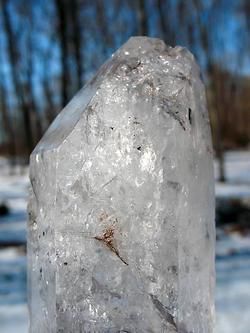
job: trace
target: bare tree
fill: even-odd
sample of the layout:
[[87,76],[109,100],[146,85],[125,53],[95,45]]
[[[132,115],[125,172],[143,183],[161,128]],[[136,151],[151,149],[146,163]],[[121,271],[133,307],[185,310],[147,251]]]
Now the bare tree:
[[109,27],[105,3],[101,0],[96,0],[96,13],[98,25],[98,32],[100,39],[102,51],[102,56],[104,59],[107,58],[108,54],[108,50],[112,45],[112,38],[109,29]]
[[13,166],[15,163],[16,152],[15,139],[15,134],[13,126],[13,121],[11,120],[9,111],[7,106],[6,99],[7,94],[3,84],[1,82],[0,89],[0,102],[1,100],[0,108],[2,115],[3,124],[6,136],[7,136],[7,143],[9,154],[10,160]]
[[159,17],[160,26],[162,37],[166,43],[167,44],[173,46],[175,46],[176,42],[176,36],[174,32],[173,25],[173,19],[172,21],[170,16],[174,14],[170,11],[170,1],[168,0],[157,0],[156,3],[158,13]]
[[137,8],[138,26],[138,34],[142,36],[146,36],[149,34],[148,21],[147,10],[146,5],[146,1],[144,0],[136,0],[138,1]]
[[[45,101],[44,110],[46,121],[47,126],[49,126],[51,122],[52,122],[56,115],[56,107],[54,104],[53,96],[53,92],[50,85],[50,60],[51,56],[52,44],[54,42],[50,42],[48,47],[45,51],[41,52],[40,51],[40,56],[43,70],[42,73],[43,73],[42,78],[42,84]],[[54,93],[55,95],[55,90]]]
[[24,91],[23,91],[21,82],[20,81],[18,65],[18,58],[17,45],[16,40],[17,42],[17,37],[14,32],[8,8],[8,1],[4,0],[0,0],[1,8],[2,6],[3,28],[4,28],[7,41],[7,48],[10,64],[11,73],[12,81],[16,96],[18,104],[18,108],[19,108],[22,114],[23,122],[25,131],[24,132],[25,139],[27,148],[29,153],[32,151],[33,147],[32,129],[29,109],[25,101]]
[[71,0],[69,8],[70,14],[70,19],[72,34],[72,42],[73,54],[76,66],[76,71],[77,79],[76,88],[79,89],[82,87],[83,66],[82,53],[81,55],[82,47],[82,26],[80,22],[80,17],[81,8],[79,5],[79,0]]
[[223,131],[221,117],[221,102],[220,98],[218,94],[218,90],[215,84],[218,78],[218,73],[215,66],[213,64],[213,43],[211,39],[209,28],[211,26],[215,8],[216,4],[213,2],[209,10],[208,17],[208,23],[204,23],[201,17],[203,10],[203,2],[200,0],[193,0],[194,9],[196,9],[197,27],[199,28],[200,40],[201,45],[206,56],[206,67],[208,84],[207,86],[210,90],[211,94],[208,97],[209,108],[210,110],[214,109],[216,117],[215,146],[219,164],[219,180],[224,183],[225,179],[224,153],[223,140]]
[[68,16],[67,9],[67,1],[63,0],[55,0],[55,5],[57,14],[58,24],[58,35],[60,43],[61,68],[62,75],[61,92],[61,104],[63,108],[68,102],[69,100],[69,93],[68,89],[70,77],[70,73],[68,63],[69,53],[69,49],[67,39],[67,33],[68,29],[67,28],[68,21],[67,14]]
[[[28,33],[27,42],[27,46],[28,52],[27,56],[26,75],[26,84],[25,88],[26,88],[25,94],[27,101],[27,105],[30,111],[31,120],[33,123],[33,140],[35,145],[39,141],[42,135],[43,130],[42,129],[42,122],[35,96],[34,91],[34,87],[35,83],[33,82],[34,68],[34,49],[35,45],[33,39],[33,35]],[[32,6],[28,6],[26,7],[28,22],[28,27],[30,31],[33,31],[34,25],[32,9]]]

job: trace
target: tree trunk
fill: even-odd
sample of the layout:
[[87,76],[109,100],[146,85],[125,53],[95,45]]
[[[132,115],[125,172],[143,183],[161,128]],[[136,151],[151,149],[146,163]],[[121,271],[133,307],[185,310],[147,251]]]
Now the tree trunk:
[[[42,136],[42,121],[39,112],[38,107],[36,103],[35,96],[33,88],[33,57],[34,47],[31,34],[28,37],[28,41],[27,45],[29,50],[29,53],[27,63],[27,93],[26,91],[27,96],[28,104],[30,111],[31,116],[32,116],[34,121],[33,130],[33,136],[35,143],[35,144],[39,141]],[[33,26],[33,16],[31,11],[30,14],[30,18],[29,16],[30,22],[30,28],[32,32]]]
[[[175,46],[175,41],[176,43],[175,37],[173,33],[173,31],[170,27],[168,17],[165,16],[164,11],[165,11],[164,6],[164,0],[157,0],[157,7],[160,20],[160,25],[164,41],[166,42],[166,44],[173,46]],[[168,5],[168,0],[167,3]]]
[[18,103],[18,106],[22,112],[22,117],[23,119],[26,145],[29,155],[33,148],[33,142],[31,124],[30,113],[24,98],[23,92],[19,78],[19,74],[17,60],[17,53],[15,48],[16,42],[11,21],[9,12],[7,6],[7,2],[3,0],[0,0],[1,5],[2,9],[3,21],[3,26],[6,34],[7,42],[7,50],[10,62],[10,65],[12,80]]
[[60,45],[61,59],[62,82],[61,85],[61,103],[63,108],[67,103],[68,103],[69,99],[68,87],[70,78],[68,66],[68,57],[69,53],[67,39],[67,24],[68,22],[67,17],[66,2],[62,0],[55,0],[55,4],[57,12],[58,18],[58,32]]
[[0,99],[1,103],[0,108],[2,113],[2,117],[4,129],[7,135],[8,139],[8,148],[11,165],[14,166],[15,164],[16,153],[15,138],[15,134],[13,128],[11,124],[10,117],[9,118],[6,102],[6,92],[3,86],[0,86]]
[[149,31],[148,26],[148,19],[147,15],[146,10],[145,0],[138,0],[138,9],[137,13],[138,17],[138,27],[139,31],[138,31],[140,36],[148,36]]
[[69,8],[71,15],[72,36],[73,48],[74,55],[76,67],[77,83],[77,89],[80,89],[82,86],[82,78],[83,70],[81,54],[81,39],[82,31],[79,17],[80,11],[78,0],[71,0],[69,7]]

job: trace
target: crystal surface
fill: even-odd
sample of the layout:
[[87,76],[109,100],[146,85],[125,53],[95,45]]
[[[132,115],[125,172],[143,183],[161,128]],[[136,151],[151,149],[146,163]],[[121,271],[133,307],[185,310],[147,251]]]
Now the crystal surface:
[[203,84],[201,82],[199,69],[191,53],[180,47],[170,48],[158,39],[143,37],[130,38],[100,69],[96,75],[73,99],[57,117],[31,155],[30,164],[30,176],[32,187],[29,206],[28,245],[28,257],[30,333],[63,332],[131,333],[160,332],[204,333],[213,332],[214,318],[213,290],[214,286],[214,188],[210,129]]

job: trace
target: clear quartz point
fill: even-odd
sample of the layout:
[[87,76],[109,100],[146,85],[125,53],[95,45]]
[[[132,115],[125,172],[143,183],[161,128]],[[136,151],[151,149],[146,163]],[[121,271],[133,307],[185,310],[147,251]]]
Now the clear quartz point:
[[148,332],[212,333],[214,325],[214,248],[215,240],[214,217],[214,187],[210,128],[203,84],[200,79],[199,69],[191,53],[182,47],[171,48],[158,39],[143,37],[132,37],[100,69],[94,78],[82,88],[56,118],[33,152],[30,159],[30,176],[32,187],[29,204],[28,253],[30,333],[68,333],[87,332],[91,333]]

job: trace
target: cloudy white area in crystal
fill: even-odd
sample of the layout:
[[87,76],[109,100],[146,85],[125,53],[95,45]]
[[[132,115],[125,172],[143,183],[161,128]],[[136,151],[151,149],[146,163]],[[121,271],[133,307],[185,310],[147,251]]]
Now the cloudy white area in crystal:
[[121,47],[96,75],[73,99],[58,116],[31,155],[30,174],[32,188],[29,205],[28,259],[29,285],[30,333],[60,332],[133,333],[155,332],[212,333],[214,324],[214,244],[215,240],[214,221],[214,186],[210,129],[203,85],[200,80],[199,70],[192,55],[185,49],[167,47],[161,40],[144,37],[134,37]]

